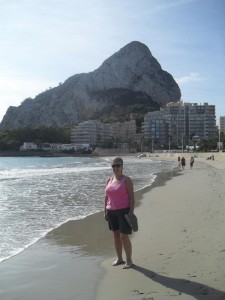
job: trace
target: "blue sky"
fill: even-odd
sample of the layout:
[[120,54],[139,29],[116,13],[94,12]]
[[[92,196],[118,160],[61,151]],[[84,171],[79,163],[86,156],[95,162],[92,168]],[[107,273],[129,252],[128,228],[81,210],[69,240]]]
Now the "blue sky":
[[93,71],[101,65],[103,61],[130,42],[135,40],[146,44],[163,69],[170,73],[180,86],[183,101],[202,104],[206,102],[216,105],[217,124],[221,115],[225,116],[225,0],[7,0],[0,0],[0,122],[9,106],[18,106],[25,98],[34,97],[41,92],[62,82],[74,74]]

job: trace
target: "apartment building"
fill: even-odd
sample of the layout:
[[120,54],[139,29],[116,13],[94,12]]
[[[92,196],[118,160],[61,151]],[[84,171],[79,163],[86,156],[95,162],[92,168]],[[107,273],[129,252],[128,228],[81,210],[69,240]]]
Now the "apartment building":
[[144,120],[144,137],[147,139],[158,139],[161,143],[165,144],[172,143],[177,146],[185,145],[189,145],[193,136],[197,136],[200,140],[205,139],[209,139],[215,137],[216,133],[216,126],[215,105],[208,105],[208,103],[204,103],[203,105],[195,103],[184,103],[181,101],[179,102],[168,103],[164,108],[157,112],[149,112],[146,116]]
[[199,105],[195,103],[190,106],[189,107],[189,137],[193,136],[193,134],[199,136],[200,139],[204,139],[208,140],[214,138],[217,134],[216,120],[215,109],[215,105],[208,105],[208,103],[204,103],[203,105]]
[[143,128],[144,137],[145,139],[149,139],[155,142],[159,141],[163,144],[167,144],[168,138],[168,124],[166,118],[166,116],[162,110],[158,111],[156,111],[147,113],[144,119]]
[[77,144],[82,144],[99,145],[103,144],[108,141],[112,141],[112,140],[116,143],[126,143],[130,140],[136,141],[138,138],[140,139],[139,135],[136,134],[136,120],[132,119],[125,122],[117,122],[109,124],[104,124],[97,120],[93,120],[85,121],[80,123],[72,129],[71,136],[71,142]]
[[72,129],[71,136],[71,142],[77,144],[85,144],[96,145],[100,145],[104,143],[108,140],[112,139],[112,129],[110,125],[108,124],[104,124],[97,120],[89,120],[80,123]]
[[128,121],[122,122],[124,123],[118,122],[112,123],[110,124],[112,128],[112,133],[114,140],[125,142],[129,139],[133,139],[136,140],[136,120],[133,119]]

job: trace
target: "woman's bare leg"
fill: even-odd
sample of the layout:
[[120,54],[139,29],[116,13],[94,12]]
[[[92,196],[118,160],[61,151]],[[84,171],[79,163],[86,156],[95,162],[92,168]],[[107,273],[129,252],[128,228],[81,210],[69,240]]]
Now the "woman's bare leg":
[[128,234],[120,234],[120,238],[126,255],[126,260],[125,269],[127,265],[127,267],[133,266],[132,265],[132,245]]
[[120,232],[118,231],[114,231],[113,234],[114,244],[117,256],[117,260],[114,262],[113,263],[114,266],[118,264],[123,261],[122,256],[122,246],[123,248],[122,242],[120,236]]

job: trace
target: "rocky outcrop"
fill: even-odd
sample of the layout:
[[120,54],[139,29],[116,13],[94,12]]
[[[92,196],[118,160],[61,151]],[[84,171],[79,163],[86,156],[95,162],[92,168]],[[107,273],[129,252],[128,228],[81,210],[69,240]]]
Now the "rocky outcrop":
[[55,126],[62,126],[71,125],[79,121],[90,119],[122,106],[134,106],[140,103],[152,110],[159,109],[159,106],[170,102],[176,102],[180,100],[181,96],[180,90],[177,84],[171,75],[167,72],[161,69],[161,66],[153,56],[147,46],[139,42],[131,42],[103,62],[101,66],[93,72],[81,74],[77,74],[69,78],[61,85],[40,94],[33,99],[26,99],[19,107],[9,107],[0,125],[0,129],[17,128],[27,126],[33,127],[38,125]]

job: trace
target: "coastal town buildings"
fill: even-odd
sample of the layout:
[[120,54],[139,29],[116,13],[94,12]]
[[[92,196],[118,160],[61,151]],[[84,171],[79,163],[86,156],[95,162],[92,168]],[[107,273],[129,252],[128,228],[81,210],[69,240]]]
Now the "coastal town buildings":
[[154,143],[163,144],[172,144],[179,147],[183,147],[185,145],[189,145],[193,140],[197,141],[205,139],[208,140],[216,136],[216,124],[215,105],[208,105],[208,103],[204,103],[203,105],[195,103],[186,103],[182,102],[177,102],[169,103],[164,107],[157,112],[148,112],[144,119],[143,130],[144,138],[154,141]]
[[20,147],[20,151],[26,151],[30,150],[28,151],[34,150],[38,150],[38,148],[37,144],[36,144],[32,142],[24,142],[22,146]]
[[130,120],[122,122],[104,123],[98,120],[90,120],[79,123],[71,130],[71,144],[38,143],[26,142],[20,147],[20,151],[50,151],[54,152],[61,151],[88,151],[96,147],[105,148],[112,148],[133,151],[143,151],[145,149],[157,150],[188,149],[193,149],[199,145],[198,142],[204,142],[200,144],[208,143],[217,143],[217,150],[224,150],[225,116],[220,116],[220,124],[219,129],[216,125],[215,105],[191,103],[181,102],[172,102],[167,104],[158,111],[148,112],[144,117],[144,123],[139,115],[130,114]]
[[100,145],[112,139],[112,129],[110,125],[108,124],[104,124],[101,122],[97,120],[89,120],[80,123],[72,129],[71,134],[71,142],[77,144],[85,144],[96,145],[96,144]]
[[168,138],[169,133],[168,124],[166,120],[166,116],[161,109],[160,111],[156,111],[147,113],[144,119],[143,127],[143,131],[144,139],[148,140],[148,139],[155,143],[159,142],[163,144],[167,144]]
[[71,136],[71,142],[76,143],[87,143],[91,145],[100,145],[105,143],[108,141],[112,141],[116,146],[120,145],[121,146],[128,143],[129,140],[136,140],[138,136],[136,134],[136,119],[132,119],[124,122],[116,122],[109,124],[104,124],[97,120],[91,120],[82,122],[77,125],[72,129]]
[[127,141],[130,137],[131,138],[135,139],[136,133],[136,120],[133,119],[128,121],[122,122],[118,122],[112,123],[110,124],[112,129],[112,134],[115,140],[123,141]]
[[52,143],[43,143],[39,145],[35,144],[37,143],[29,142],[24,142],[22,146],[20,147],[19,151],[24,152],[38,151],[45,152],[50,152],[54,153],[63,152],[68,152],[72,153],[77,152],[82,152],[84,153],[88,151],[92,150],[92,149],[89,144],[72,144]]
[[217,135],[215,105],[191,103],[185,103],[181,101],[169,103],[158,111],[149,112],[145,115],[142,130],[142,134],[137,134],[136,118],[132,117],[129,121],[121,122],[117,122],[109,124],[105,124],[97,120],[93,120],[85,121],[80,123],[72,129],[71,140],[72,143],[81,144],[99,145],[100,146],[110,140],[115,145],[127,144],[134,142],[141,144],[143,140],[147,140],[153,145],[157,145],[158,149],[167,145],[176,147],[183,148],[189,145],[193,145],[202,140],[209,140],[213,138]]

